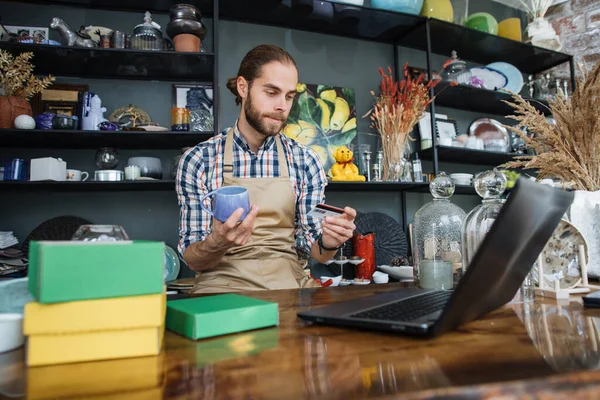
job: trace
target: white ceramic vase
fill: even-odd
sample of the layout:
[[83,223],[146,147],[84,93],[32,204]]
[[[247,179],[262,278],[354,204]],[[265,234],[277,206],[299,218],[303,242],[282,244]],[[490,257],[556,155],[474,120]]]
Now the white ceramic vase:
[[579,190],[575,192],[575,198],[566,215],[568,219],[582,234],[587,244],[589,260],[588,265],[588,276],[594,278],[600,278],[600,190],[592,192]]

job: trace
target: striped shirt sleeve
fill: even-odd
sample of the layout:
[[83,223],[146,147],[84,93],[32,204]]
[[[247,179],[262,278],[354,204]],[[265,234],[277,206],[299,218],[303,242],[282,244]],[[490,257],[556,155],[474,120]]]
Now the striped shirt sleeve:
[[[206,183],[206,176],[201,148],[195,147],[186,152],[180,159],[176,180],[176,190],[180,211],[179,237],[178,250],[182,257],[187,247],[194,242],[203,241],[210,232],[211,228],[211,216],[207,212],[203,210],[200,204],[200,199],[209,192]],[[204,206],[210,208],[210,202],[207,198]]]
[[300,165],[303,167],[301,174],[302,180],[298,192],[298,200],[296,206],[296,227],[295,231],[296,243],[296,249],[301,259],[309,259],[312,246],[321,233],[321,224],[319,219],[308,216],[308,212],[314,208],[317,204],[325,202],[325,188],[327,184],[327,180],[325,172],[318,155],[310,148],[304,147],[304,156]]

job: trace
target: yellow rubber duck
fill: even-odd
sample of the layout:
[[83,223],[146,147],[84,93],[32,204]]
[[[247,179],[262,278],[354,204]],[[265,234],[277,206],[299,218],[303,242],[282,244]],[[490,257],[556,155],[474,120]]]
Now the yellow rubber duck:
[[357,166],[352,163],[353,159],[353,153],[347,146],[341,146],[335,151],[334,156],[336,163],[331,168],[332,181],[355,181],[362,182],[366,181],[366,177],[359,175]]

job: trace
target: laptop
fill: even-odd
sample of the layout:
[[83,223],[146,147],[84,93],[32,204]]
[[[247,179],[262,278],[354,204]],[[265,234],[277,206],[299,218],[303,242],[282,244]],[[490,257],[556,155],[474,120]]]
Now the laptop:
[[415,336],[434,337],[444,333],[500,307],[511,301],[573,199],[573,193],[557,189],[525,179],[519,179],[493,225],[481,244],[455,290],[426,290],[414,288],[406,288],[299,312],[297,317],[317,323],[394,332]]

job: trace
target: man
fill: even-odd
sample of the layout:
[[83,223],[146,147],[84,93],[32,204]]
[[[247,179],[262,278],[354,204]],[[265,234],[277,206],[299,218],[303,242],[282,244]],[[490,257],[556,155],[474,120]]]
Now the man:
[[[192,292],[202,293],[228,292],[245,290],[280,289],[318,286],[303,269],[310,256],[321,262],[332,259],[339,247],[353,235],[355,210],[347,206],[343,216],[326,219],[322,222],[307,215],[314,206],[324,201],[324,190],[328,180],[316,153],[280,133],[284,126],[294,100],[298,78],[298,71],[294,60],[284,49],[270,45],[261,45],[251,50],[243,59],[236,78],[230,78],[226,85],[236,98],[236,104],[241,104],[240,116],[233,128],[202,143],[189,150],[182,156],[178,170],[176,187],[180,206],[180,240],[178,248],[188,266],[196,273],[196,283]],[[240,207],[223,224],[201,209],[200,200],[203,195],[222,186],[241,185],[249,190],[252,208],[243,221],[238,222],[244,212]],[[209,201],[205,199],[207,208],[211,208]]]

